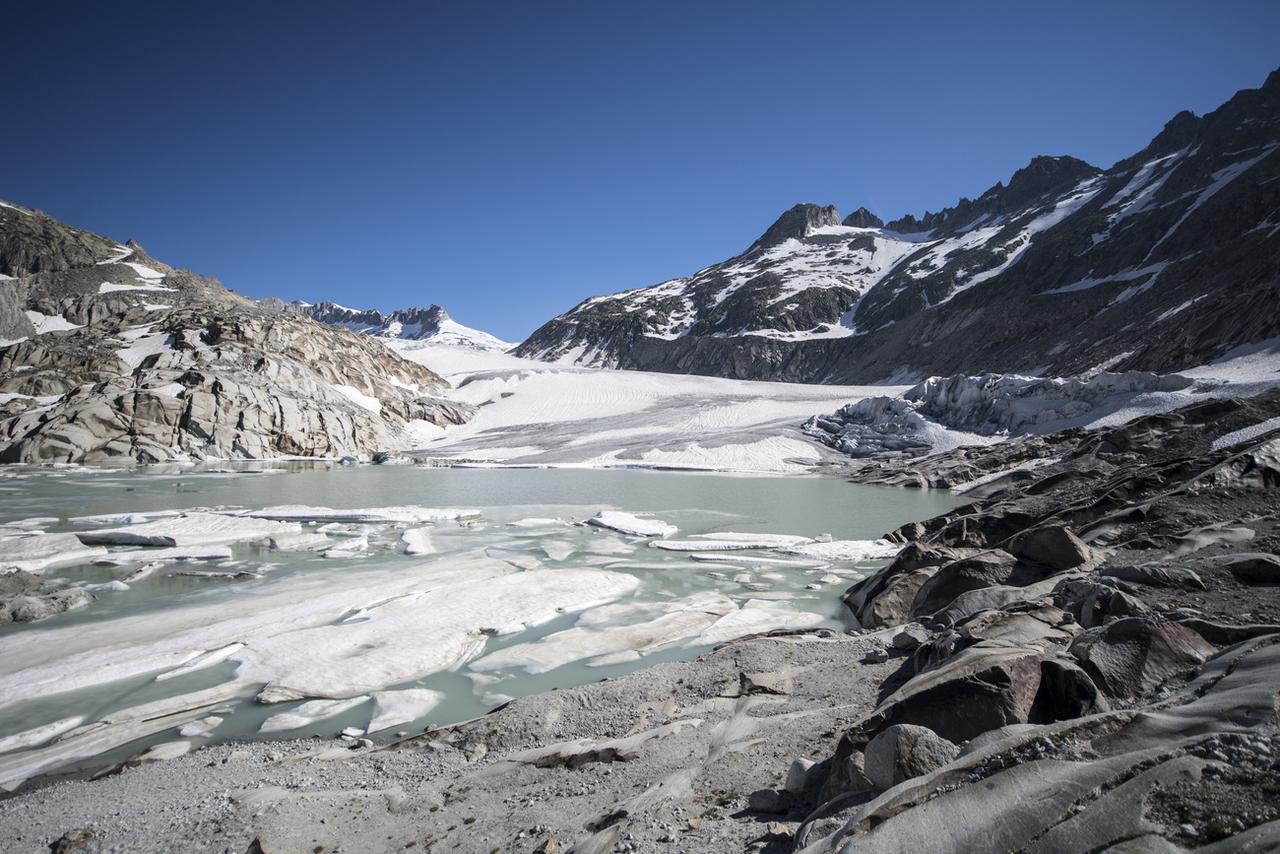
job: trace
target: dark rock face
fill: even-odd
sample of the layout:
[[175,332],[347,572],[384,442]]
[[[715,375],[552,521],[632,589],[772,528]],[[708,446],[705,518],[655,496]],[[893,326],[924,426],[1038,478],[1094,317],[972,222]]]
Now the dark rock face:
[[884,222],[865,207],[859,207],[857,210],[845,217],[842,224],[848,226],[858,228],[880,228],[884,227]]
[[[1071,157],[1036,157],[1007,182],[943,211],[891,221],[884,229],[810,234],[815,224],[832,223],[835,214],[814,205],[800,205],[784,214],[747,252],[686,278],[586,301],[540,328],[519,349],[519,355],[611,367],[807,382],[872,382],[989,371],[1067,376],[1107,364],[1114,370],[1172,371],[1209,361],[1233,347],[1280,336],[1280,179],[1280,90],[1270,82],[1260,89],[1242,91],[1203,118],[1181,113],[1142,151],[1103,172]],[[877,221],[860,210],[849,225]]]
[[[0,333],[0,390],[8,399],[0,407],[0,460],[7,462],[94,462],[114,457],[147,462],[188,459],[365,454],[400,446],[411,420],[456,424],[469,417],[469,408],[438,397],[448,384],[436,374],[365,337],[242,298],[215,281],[168,266],[148,256],[138,243],[120,244],[67,226],[39,213],[0,204],[0,269],[14,281],[0,281],[0,326],[21,333],[19,342]],[[43,319],[39,335],[25,315],[28,311]]]
[[778,245],[790,239],[800,239],[808,237],[813,230],[820,227],[840,224],[839,214],[834,206],[822,206],[803,202],[794,206],[779,217],[749,249],[762,249]]

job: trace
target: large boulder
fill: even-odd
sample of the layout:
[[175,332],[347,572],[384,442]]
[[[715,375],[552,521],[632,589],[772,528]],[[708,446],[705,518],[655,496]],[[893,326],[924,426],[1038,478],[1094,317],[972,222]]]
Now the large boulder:
[[[1192,570],[1180,567],[1150,564],[1104,567],[1097,572],[1101,576],[1156,587],[1179,588],[1205,590],[1208,589],[1200,576]],[[1280,570],[1280,560],[1276,566]]]
[[947,564],[939,568],[933,576],[920,587],[912,606],[912,613],[916,615],[930,614],[945,606],[963,593],[1000,585],[1017,586],[1043,579],[1043,572],[1033,568],[1029,572],[1023,571],[1027,567],[1019,567],[1015,558],[1005,551],[993,550]]
[[1026,532],[1015,537],[1007,544],[1008,551],[1020,559],[1036,563],[1056,571],[1065,571],[1096,564],[1098,557],[1094,550],[1067,528],[1060,525],[1046,525]]
[[1096,580],[1085,578],[1064,579],[1055,586],[1052,593],[1055,604],[1070,613],[1081,626],[1088,628],[1100,626],[1110,618],[1143,616],[1151,610],[1138,598],[1119,586],[1123,583],[1104,577]]
[[1227,569],[1241,583],[1254,585],[1259,584],[1280,584],[1280,557],[1266,553],[1237,553],[1219,561],[1219,565]]
[[912,604],[922,585],[932,577],[938,567],[969,555],[973,551],[911,542],[886,566],[849,588],[844,595],[843,601],[863,627],[876,628],[901,624],[909,620],[912,612]]
[[865,750],[864,770],[871,783],[878,789],[887,789],[904,781],[930,772],[954,760],[959,753],[959,747],[926,727],[910,725],[894,725],[883,730],[869,742]]
[[1215,652],[1215,648],[1194,631],[1178,623],[1166,622],[1147,617],[1131,617],[1117,620],[1085,632],[1072,643],[1070,652],[1090,676],[1111,698],[1130,698],[1148,694],[1168,679],[1185,673],[1204,663]]
[[876,730],[896,724],[911,724],[927,727],[946,739],[959,742],[996,727],[1027,721],[1040,685],[1040,662],[1043,652],[1035,647],[980,643],[962,650],[936,666],[918,674],[884,700],[874,714],[882,723]]

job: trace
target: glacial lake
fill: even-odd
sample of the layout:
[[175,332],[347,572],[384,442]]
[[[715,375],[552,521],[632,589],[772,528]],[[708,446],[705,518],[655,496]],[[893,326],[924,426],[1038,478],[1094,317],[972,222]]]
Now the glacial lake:
[[[884,561],[885,545],[870,542],[908,520],[928,518],[963,502],[947,493],[853,485],[835,477],[742,475],[623,469],[516,469],[278,463],[199,469],[0,468],[0,526],[18,521],[46,533],[89,531],[123,523],[72,521],[72,517],[182,510],[233,512],[286,505],[350,508],[466,508],[459,518],[420,523],[328,524],[324,530],[335,545],[368,544],[349,551],[275,551],[260,541],[232,543],[230,560],[170,562],[124,589],[95,588],[93,604],[37,623],[0,625],[0,739],[51,725],[50,734],[0,755],[0,783],[114,762],[150,745],[184,739],[196,745],[231,739],[333,737],[346,726],[364,730],[375,711],[371,699],[293,729],[258,732],[267,718],[296,708],[313,695],[266,705],[253,699],[264,681],[236,673],[258,638],[296,628],[313,648],[264,639],[251,673],[319,669],[331,699],[407,689],[438,691],[433,708],[370,736],[376,741],[483,714],[508,699],[615,676],[659,661],[692,658],[724,638],[772,619],[844,629],[842,591]],[[674,524],[676,541],[731,532],[816,538],[817,555],[777,548],[718,551],[673,551],[651,546],[653,540],[579,523],[610,508]],[[106,585],[138,567],[91,563],[47,568],[43,577],[87,585]],[[522,578],[575,581],[547,595],[573,605],[538,615],[538,591],[518,587]],[[478,623],[463,637],[447,627],[466,623],[465,603],[478,603],[512,625]],[[405,555],[401,535],[406,528],[426,528],[432,553]],[[202,720],[207,733],[178,735],[180,725]],[[249,573],[248,580],[178,573]],[[828,537],[841,545],[840,556],[822,552]],[[318,532],[325,521],[302,523],[301,532]],[[174,722],[161,730],[142,719]]]

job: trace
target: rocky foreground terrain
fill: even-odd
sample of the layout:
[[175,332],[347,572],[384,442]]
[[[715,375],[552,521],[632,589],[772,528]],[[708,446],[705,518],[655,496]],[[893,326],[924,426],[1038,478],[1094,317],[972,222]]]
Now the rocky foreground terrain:
[[1210,361],[1233,347],[1280,334],[1280,77],[1277,70],[1258,89],[1244,90],[1204,117],[1182,111],[1142,150],[1105,170],[1067,156],[1038,156],[1004,182],[942,211],[884,222],[863,207],[842,220],[835,207],[801,203],[785,213],[741,254],[683,278],[586,300],[537,329],[519,348],[518,355],[584,365],[805,382],[913,382],[936,374],[1001,372],[1065,377],[1101,366],[1119,371],[1175,371]]
[[439,397],[449,384],[429,369],[401,357],[366,337],[243,298],[211,279],[158,262],[135,243],[122,244],[64,224],[37,211],[0,202],[0,462],[92,463],[108,459],[143,462],[292,456],[338,457],[412,446],[423,425],[459,424],[469,418],[469,408]]
[[855,462],[838,472],[865,482],[969,486],[970,504],[890,533],[904,548],[890,564],[850,588],[844,597],[861,630],[783,633],[730,643],[692,662],[662,664],[628,676],[517,700],[479,719],[382,744],[358,740],[222,745],[166,761],[155,749],[98,780],[45,780],[0,803],[0,835],[14,851],[73,850],[596,852],[805,851],[1259,851],[1280,849],[1280,556],[1280,391],[1249,398],[1217,399],[1105,429],[1075,430],[928,457]]

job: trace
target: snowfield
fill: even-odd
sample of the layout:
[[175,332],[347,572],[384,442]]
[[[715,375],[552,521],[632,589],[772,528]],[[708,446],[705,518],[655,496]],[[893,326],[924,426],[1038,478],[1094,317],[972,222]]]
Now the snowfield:
[[474,419],[462,426],[419,432],[415,438],[428,440],[412,450],[443,461],[487,465],[673,468],[768,473],[794,473],[842,456],[805,437],[799,427],[810,416],[871,395],[902,392],[906,387],[830,386],[744,381],[698,376],[581,368],[438,344],[382,338],[388,347],[444,376],[453,386],[447,397],[478,406]]
[[915,386],[832,386],[748,381],[699,376],[587,368],[436,344],[383,338],[385,345],[443,375],[453,386],[447,397],[477,406],[474,420],[457,427],[414,430],[405,440],[416,453],[445,463],[482,466],[632,467],[798,474],[824,462],[888,452],[925,453],[994,442],[1023,433],[1046,433],[1065,428],[1112,426],[1146,414],[1167,411],[1210,397],[1256,394],[1280,384],[1280,339],[1239,348],[1211,364],[1170,375],[1107,373],[1100,368],[1085,378],[1049,379],[1007,376],[933,378]]

